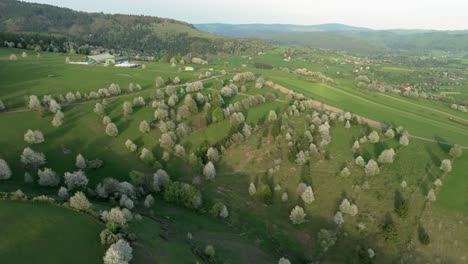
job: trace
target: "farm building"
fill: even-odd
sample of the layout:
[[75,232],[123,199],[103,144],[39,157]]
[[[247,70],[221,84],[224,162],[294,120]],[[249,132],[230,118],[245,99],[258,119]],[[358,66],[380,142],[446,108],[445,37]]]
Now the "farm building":
[[104,53],[106,54],[101,54],[97,55],[89,56],[87,58],[89,64],[96,64],[105,63],[109,60],[114,60],[115,58],[114,56],[108,53]]
[[106,53],[104,54],[96,55],[87,57],[88,64],[99,64],[104,63],[109,64],[113,64],[128,63],[129,60],[128,57],[116,57],[108,53]]
[[407,84],[403,84],[401,87],[402,90],[405,91],[411,91],[412,89],[412,87],[411,86]]

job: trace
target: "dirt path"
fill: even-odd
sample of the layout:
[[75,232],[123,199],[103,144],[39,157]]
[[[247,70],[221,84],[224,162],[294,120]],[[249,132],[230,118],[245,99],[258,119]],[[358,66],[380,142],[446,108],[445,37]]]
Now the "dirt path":
[[[344,113],[345,111],[339,108],[322,103],[318,101],[312,100],[313,106],[318,109],[330,111],[335,113],[340,114]],[[358,115],[354,115],[358,120],[361,123],[367,124],[372,127],[376,128],[381,129],[385,128],[385,125],[377,121],[363,117]],[[432,139],[417,136],[413,135],[408,135],[412,138],[429,142],[452,146],[453,145],[446,142],[439,141]],[[283,86],[276,84],[272,86],[273,89],[278,90],[283,93],[288,94],[290,90]],[[464,149],[468,149],[468,146],[460,146]],[[400,100],[401,99],[396,98],[392,99]],[[440,112],[445,114],[450,115],[441,111]],[[402,100],[400,101],[406,102]],[[434,110],[430,108],[428,109]]]
[[415,103],[406,101],[402,99],[396,98],[392,96],[385,94],[381,93],[377,93],[378,95],[395,100],[401,102],[415,106],[421,108],[425,109],[442,114],[468,123],[468,119],[465,119],[451,114],[446,112],[435,109],[417,104]]
[[[312,101],[313,107],[317,109],[329,111],[339,114],[345,113],[345,111],[339,108],[329,105],[325,104],[321,102],[309,99],[310,100]],[[364,123],[376,128],[383,128],[386,126],[385,125],[377,121],[363,117],[358,115],[354,115],[360,123]],[[278,84],[274,84],[274,85],[270,87],[281,92],[285,94],[289,94],[290,90],[287,88]]]

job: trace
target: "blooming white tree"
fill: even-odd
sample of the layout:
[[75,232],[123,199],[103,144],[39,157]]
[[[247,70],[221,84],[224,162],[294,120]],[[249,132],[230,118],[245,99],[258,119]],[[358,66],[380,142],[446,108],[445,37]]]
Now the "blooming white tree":
[[347,129],[351,128],[351,124],[350,124],[349,120],[346,120],[345,128]]
[[223,218],[227,218],[229,216],[229,212],[226,206],[224,204],[219,214],[220,217]]
[[110,123],[112,123],[112,121],[110,117],[108,116],[104,116],[102,120],[103,125],[106,126]]
[[0,111],[4,110],[6,108],[5,105],[1,99],[0,100]]
[[140,159],[147,163],[150,163],[154,161],[154,156],[152,152],[145,148],[144,147],[141,151],[140,155]]
[[256,194],[256,187],[254,183],[252,182],[251,182],[248,189],[250,197],[251,196],[252,196]]
[[38,167],[45,164],[46,163],[46,159],[44,154],[39,152],[35,152],[35,151],[28,147],[23,150],[21,157],[21,161],[25,166],[32,167]]
[[52,122],[51,122],[54,127],[58,127],[62,126],[64,117],[64,115],[62,111],[58,110],[54,115],[54,116],[52,120]]
[[178,144],[174,146],[174,155],[182,159],[186,157],[186,154],[185,149],[182,145]]
[[436,197],[434,189],[430,189],[426,197],[427,200],[431,202],[435,202],[436,201]]
[[55,113],[60,110],[61,110],[61,106],[60,105],[56,100],[52,99],[49,102],[49,111],[53,113]]
[[160,192],[163,186],[170,182],[170,177],[165,170],[161,169],[159,169],[153,176],[153,187],[156,192]]
[[461,157],[462,153],[462,149],[460,145],[456,144],[454,144],[451,148],[449,152],[450,156],[454,157],[452,158],[457,158]]
[[297,225],[301,224],[305,222],[306,213],[305,213],[303,208],[299,206],[295,206],[290,213],[290,215],[289,217],[292,223],[296,225]]
[[64,175],[65,183],[70,191],[71,190],[75,188],[81,188],[86,187],[88,183],[88,179],[84,172],[82,170],[78,170],[78,171],[71,173],[66,171]]
[[154,199],[152,195],[150,194],[148,194],[145,198],[144,202],[144,206],[147,208],[149,208],[153,206],[154,204]]
[[8,164],[4,159],[0,159],[0,180],[4,180],[8,179],[12,176],[12,172]]
[[368,140],[372,143],[374,143],[374,144],[379,142],[380,138],[377,132],[376,131],[372,131],[368,136]]
[[135,145],[132,140],[128,139],[125,143],[126,148],[130,150],[131,152],[135,152],[137,149],[136,143]]
[[139,125],[139,129],[141,133],[148,133],[150,131],[150,127],[148,122],[146,120],[142,120],[144,121],[141,121]]
[[131,102],[127,101],[123,103],[123,108],[124,116],[127,116],[133,113],[133,106]]
[[394,159],[395,152],[394,151],[392,147],[391,149],[387,149],[385,150],[379,155],[378,160],[381,163],[393,163]]
[[105,211],[101,213],[101,218],[105,221],[107,222],[116,224],[122,227],[125,227],[127,224],[127,219],[124,214],[123,210],[122,210],[118,207],[114,207],[116,208],[113,208],[109,211]]
[[220,158],[218,150],[216,148],[210,147],[207,151],[207,157],[209,161],[215,162],[219,161]]
[[446,173],[451,172],[452,168],[452,165],[450,160],[446,159],[444,159],[441,164],[440,169]]
[[86,196],[83,192],[78,192],[73,196],[71,197],[69,202],[71,207],[77,209],[77,210],[86,211],[90,210],[92,205],[89,201]]
[[311,187],[312,186],[308,186],[305,190],[301,195],[302,200],[307,204],[308,204],[312,203],[315,199],[313,191]]
[[347,177],[351,174],[350,170],[346,167],[342,169],[340,173],[340,176],[343,177]]
[[94,112],[102,116],[106,113],[105,112],[103,104],[99,103],[96,103],[95,105]]
[[288,197],[289,199],[287,192],[284,192],[282,195],[281,200],[284,202],[288,201]]
[[120,205],[120,206],[124,207],[128,209],[132,209],[134,208],[134,204],[133,200],[131,200],[128,196],[124,194],[125,195],[122,195],[119,201]]
[[310,157],[309,156],[308,152],[307,151],[305,152],[301,150],[302,151],[298,151],[300,152],[296,154],[296,160],[295,160],[297,164],[301,165],[305,165],[308,161]]
[[103,257],[104,264],[129,264],[131,261],[133,256],[132,253],[133,251],[129,243],[122,239],[121,239],[116,242],[117,243],[112,244],[106,252],[104,258]]
[[65,99],[66,99],[68,103],[72,103],[76,101],[76,97],[75,94],[74,94],[70,92],[69,92],[65,95]]
[[344,219],[342,214],[339,210],[335,215],[333,219],[334,222],[339,226],[340,226],[344,223]]
[[357,140],[353,143],[352,150],[354,153],[358,151],[360,147],[359,141]]
[[436,179],[438,180],[435,180],[434,185],[437,187],[441,187],[443,185],[441,180],[440,179]]
[[406,134],[404,134],[400,137],[399,142],[402,146],[408,146],[409,142],[409,140]]
[[400,185],[402,188],[406,188],[407,186],[407,182],[403,180]]
[[351,205],[348,199],[344,198],[346,199],[343,199],[342,203],[340,204],[339,209],[343,214],[350,214],[350,209]]
[[28,108],[31,109],[36,109],[40,107],[41,105],[41,104],[37,96],[33,95],[29,96]]
[[54,187],[58,185],[60,181],[60,179],[57,175],[52,169],[48,168],[44,168],[43,170],[38,170],[38,184],[42,186],[49,186]]
[[214,179],[216,175],[216,170],[212,162],[210,160],[205,166],[203,170],[203,174],[206,178],[207,179]]
[[363,156],[358,156],[355,160],[355,162],[358,166],[363,167],[366,165],[365,160],[361,157]]
[[377,175],[381,172],[380,171],[378,164],[375,161],[371,159],[371,161],[370,159],[364,169],[367,176],[372,176]]
[[350,210],[349,213],[352,217],[353,216],[357,215],[358,211],[358,209],[357,205],[353,204],[350,206]]
[[389,138],[393,138],[395,137],[395,133],[393,129],[391,128],[390,128],[385,132],[385,136]]
[[109,123],[106,127],[106,129],[105,130],[107,135],[113,137],[117,136],[119,131],[118,130],[117,126],[113,123]]
[[141,96],[134,98],[133,101],[133,106],[144,106],[146,104],[145,99]]
[[83,154],[78,154],[76,157],[76,159],[75,166],[80,169],[83,170],[85,170],[87,166],[85,158],[81,155]]
[[283,257],[279,259],[278,264],[291,264],[291,262],[286,258]]
[[65,200],[69,198],[69,196],[68,189],[62,186],[61,188],[60,186],[60,190],[59,188],[58,194],[57,194],[60,199]]
[[157,78],[156,76],[155,82],[156,88],[162,88],[160,87],[164,86],[165,82],[163,78],[159,76]]
[[170,133],[169,132],[167,133],[162,134],[159,140],[161,147],[167,150],[171,149],[175,144],[174,140]]
[[274,121],[277,120],[277,115],[275,111],[274,110],[270,110],[268,117],[269,122],[270,121]]
[[29,129],[24,135],[24,139],[27,143],[32,144],[38,144],[44,142],[44,137],[42,132],[38,130],[33,131]]

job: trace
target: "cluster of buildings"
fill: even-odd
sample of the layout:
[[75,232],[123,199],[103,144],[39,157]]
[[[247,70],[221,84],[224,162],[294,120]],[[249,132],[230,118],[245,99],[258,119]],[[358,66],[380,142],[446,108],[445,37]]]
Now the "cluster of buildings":
[[130,63],[128,57],[117,57],[108,53],[107,53],[102,54],[89,56],[87,56],[87,64],[93,65],[97,64],[101,64],[114,65],[117,67],[134,68],[139,66],[139,64]]

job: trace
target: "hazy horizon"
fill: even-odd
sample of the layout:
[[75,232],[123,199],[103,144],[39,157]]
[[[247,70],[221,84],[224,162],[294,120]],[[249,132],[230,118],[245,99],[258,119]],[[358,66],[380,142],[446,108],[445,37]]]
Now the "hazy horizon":
[[169,1],[133,0],[116,0],[110,5],[105,2],[86,0],[79,1],[65,0],[28,0],[24,2],[40,3],[69,8],[80,11],[91,12],[97,12],[155,16],[175,19],[194,24],[216,23],[231,24],[279,24],[312,25],[334,23],[374,29],[414,29],[437,30],[468,30],[468,17],[464,14],[468,7],[468,3],[457,0],[436,1],[432,0],[424,1],[417,0],[412,2],[401,0],[397,0],[386,3],[379,3],[369,0],[357,0],[353,2],[344,2],[337,0],[331,0],[321,3],[313,3],[302,0],[291,0],[287,2],[279,0],[271,0],[267,6],[258,1],[241,0],[223,3],[215,0],[200,0],[195,3],[188,0]]

